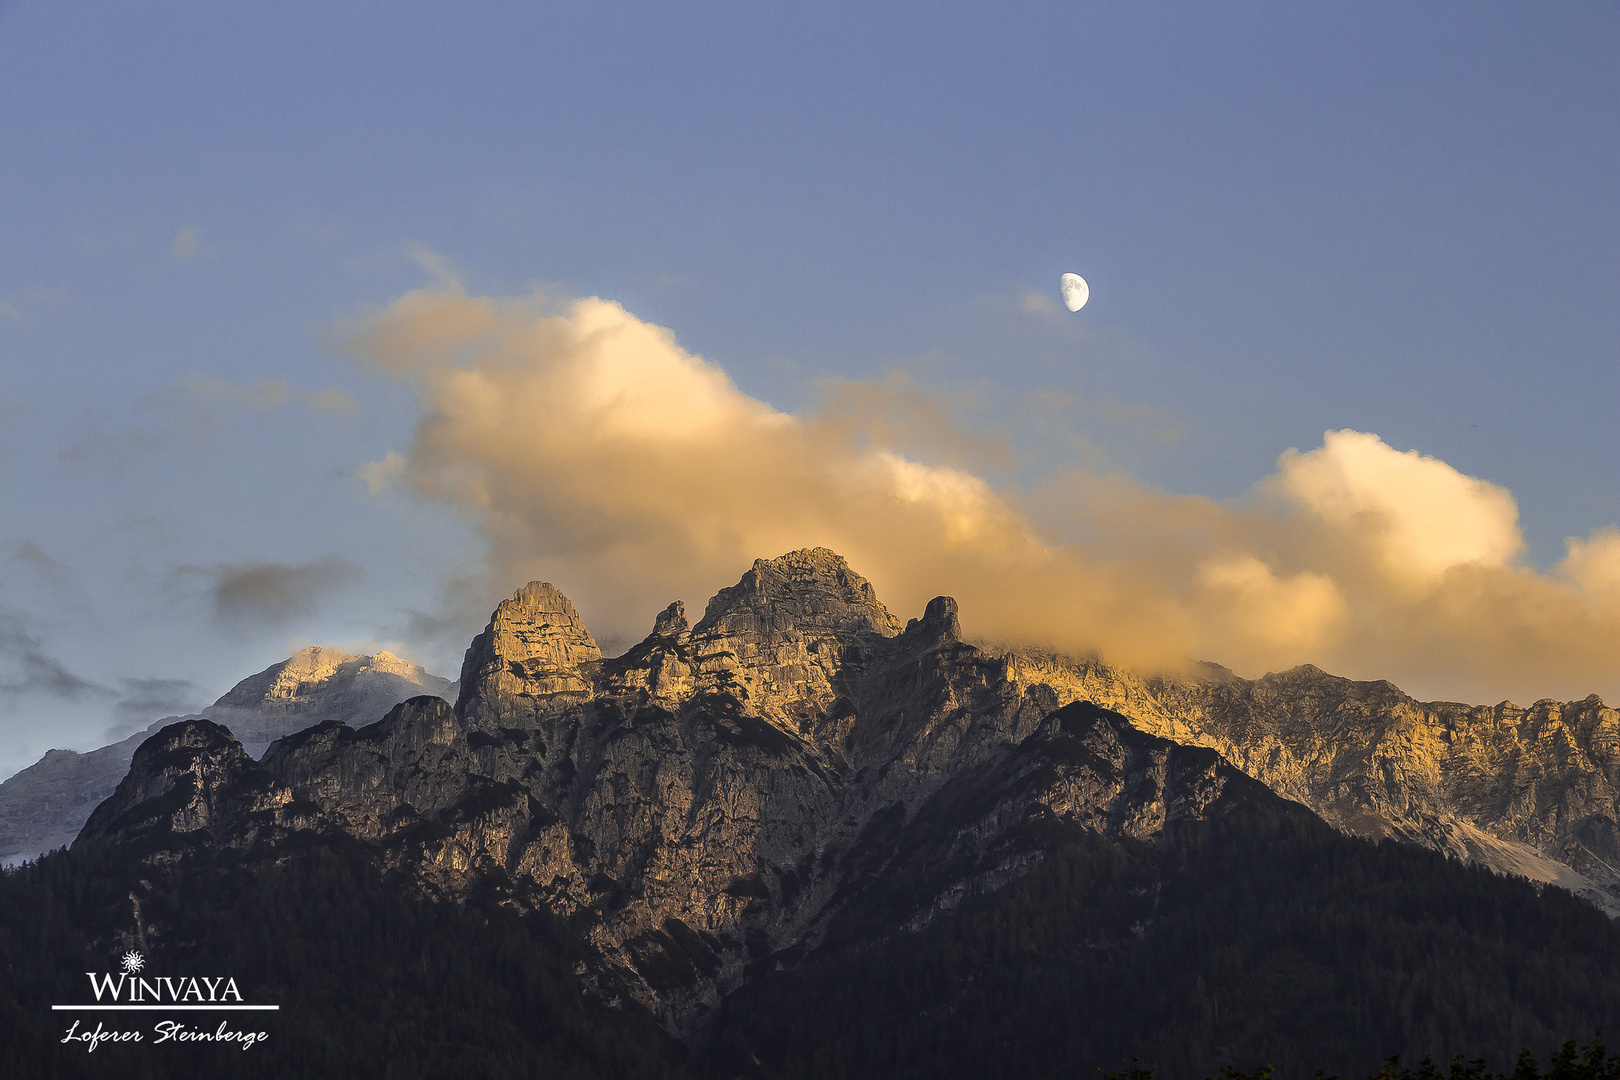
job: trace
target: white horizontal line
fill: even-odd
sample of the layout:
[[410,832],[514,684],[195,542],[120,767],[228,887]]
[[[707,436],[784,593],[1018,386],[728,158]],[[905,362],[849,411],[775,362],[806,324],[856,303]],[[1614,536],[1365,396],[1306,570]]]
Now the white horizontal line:
[[51,1005],[52,1011],[73,1010],[161,1011],[231,1011],[254,1010],[279,1010],[279,1005],[241,1004],[169,1004],[85,1004]]

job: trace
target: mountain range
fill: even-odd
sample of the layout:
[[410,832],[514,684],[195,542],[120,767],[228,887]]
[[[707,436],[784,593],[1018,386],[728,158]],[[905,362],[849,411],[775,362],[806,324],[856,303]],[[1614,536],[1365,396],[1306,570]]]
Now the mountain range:
[[[620,657],[605,657],[566,596],[538,581],[502,602],[467,651],[455,700],[417,693],[372,721],[319,716],[258,749],[225,720],[265,716],[263,703],[318,696],[275,668],[242,683],[207,715],[169,723],[139,745],[115,791],[91,812],[57,876],[97,875],[98,860],[127,867],[105,893],[97,947],[194,948],[208,936],[178,897],[238,874],[250,892],[311,852],[459,917],[542,919],[562,959],[552,976],[616,1015],[646,1015],[677,1042],[631,1041],[670,1068],[720,1075],[1051,1075],[1145,1047],[1170,1076],[1200,1076],[1236,1053],[1264,1053],[1281,1070],[1374,1068],[1388,1054],[1552,1046],[1620,1014],[1620,930],[1598,910],[1616,911],[1617,713],[1599,701],[1486,707],[1414,702],[1387,683],[1354,683],[1308,667],[1247,681],[1209,664],[1185,675],[1141,676],[1105,664],[967,642],[948,596],[902,626],[841,556],[812,548],[756,563],[691,623],[680,601],[661,611],[645,639]],[[407,950],[427,973],[440,939],[423,930]]]
[[127,772],[136,748],[162,728],[181,719],[206,717],[228,725],[250,754],[260,755],[274,739],[328,719],[365,724],[407,697],[426,694],[455,697],[455,685],[387,652],[364,657],[313,646],[238,683],[208,708],[190,717],[167,717],[118,742],[84,753],[56,748],[0,784],[0,865],[9,865],[71,843],[95,807],[111,794]]

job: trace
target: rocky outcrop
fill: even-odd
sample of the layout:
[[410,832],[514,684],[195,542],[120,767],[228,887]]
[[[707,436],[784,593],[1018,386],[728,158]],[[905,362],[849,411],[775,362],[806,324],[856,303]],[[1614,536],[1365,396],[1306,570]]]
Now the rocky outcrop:
[[1193,677],[1141,678],[1094,661],[1011,655],[1015,682],[1050,686],[1061,701],[1090,700],[1115,708],[1144,730],[1178,741],[1211,747],[1280,794],[1302,802],[1343,831],[1370,837],[1400,839],[1533,880],[1555,882],[1620,916],[1620,834],[1616,824],[1620,793],[1620,714],[1595,696],[1576,702],[1540,701],[1525,709],[1506,702],[1491,707],[1416,701],[1388,682],[1355,682],[1306,666],[1248,681],[1209,664]]
[[[240,682],[199,715],[229,727],[251,758],[260,755],[274,739],[330,719],[358,725],[380,718],[396,703],[424,693],[454,699],[457,685],[384,651],[372,656],[351,655],[331,648],[311,647]],[[130,768],[135,749],[165,727],[186,717],[168,717],[117,743],[85,753],[52,749],[38,762],[0,783],[0,865],[28,859],[72,842],[96,806],[111,795]]]
[[548,583],[532,582],[498,605],[486,630],[474,639],[466,654],[462,672],[459,711],[469,725],[487,730],[527,725],[546,714],[589,698],[603,655],[570,601]]
[[175,859],[193,845],[225,844],[250,846],[264,829],[309,828],[315,819],[295,804],[291,790],[276,783],[266,769],[251,759],[227,729],[198,717],[169,725],[142,744],[135,754],[129,772],[111,796],[93,811],[75,844],[116,844],[128,850],[150,852],[148,857],[160,861]]

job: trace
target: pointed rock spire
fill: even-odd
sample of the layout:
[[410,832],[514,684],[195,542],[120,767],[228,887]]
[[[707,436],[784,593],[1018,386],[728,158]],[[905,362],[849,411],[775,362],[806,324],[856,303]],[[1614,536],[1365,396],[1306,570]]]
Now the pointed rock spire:
[[533,581],[497,606],[485,631],[474,639],[465,656],[457,714],[471,727],[521,723],[527,718],[590,694],[603,655],[570,601],[549,582]]

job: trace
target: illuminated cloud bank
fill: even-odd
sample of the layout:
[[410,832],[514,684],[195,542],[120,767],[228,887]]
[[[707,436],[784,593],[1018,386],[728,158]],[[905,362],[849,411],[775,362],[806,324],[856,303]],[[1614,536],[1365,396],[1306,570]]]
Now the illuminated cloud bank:
[[374,489],[395,482],[463,513],[486,539],[488,580],[500,591],[540,577],[567,591],[605,643],[628,643],[646,634],[656,611],[674,597],[700,603],[755,558],[820,544],[845,554],[904,618],[941,591],[958,597],[971,636],[1102,655],[1131,666],[1173,668],[1191,657],[1216,660],[1250,676],[1307,662],[1360,678],[1389,678],[1421,696],[1483,701],[1620,694],[1620,530],[1568,541],[1568,557],[1546,573],[1526,565],[1516,503],[1509,491],[1357,430],[1327,432],[1320,448],[1283,453],[1273,474],[1235,503],[1169,495],[1116,478],[1069,471],[1023,493],[1000,492],[966,469],[924,464],[828,415],[790,416],[742,393],[720,368],[679,348],[672,333],[597,297],[558,306],[541,297],[480,298],[450,282],[407,294],[354,330],[352,347],[369,365],[414,385],[424,408],[410,447],[360,471]]

